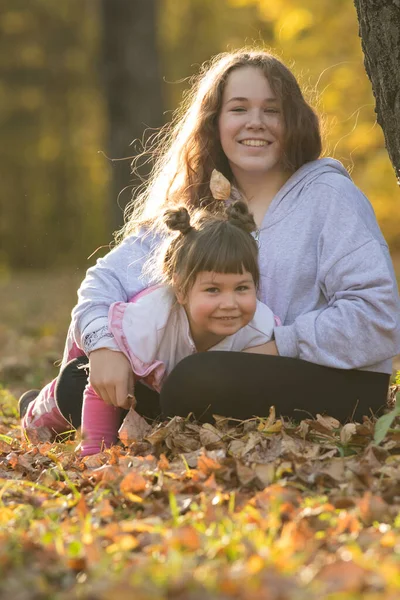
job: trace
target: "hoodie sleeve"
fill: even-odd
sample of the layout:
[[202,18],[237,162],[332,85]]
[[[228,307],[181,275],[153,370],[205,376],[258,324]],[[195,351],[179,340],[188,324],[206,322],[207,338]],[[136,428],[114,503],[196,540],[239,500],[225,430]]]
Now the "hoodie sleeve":
[[336,202],[334,198],[328,211],[325,225],[320,235],[318,251],[318,280],[321,291],[328,304],[323,307],[298,316],[292,324],[275,328],[275,338],[279,353],[283,356],[294,357],[325,366],[346,369],[365,368],[390,358],[400,352],[400,329],[399,320],[400,310],[398,292],[388,249],[385,245],[373,237],[363,222],[361,215],[350,209],[347,203]]
[[72,313],[72,325],[74,338],[78,346],[83,349],[86,354],[98,348],[108,348],[116,351],[120,350],[108,328],[108,312],[111,304],[120,301],[126,302],[132,297],[147,287],[148,283],[142,276],[143,265],[151,253],[151,242],[145,235],[129,237],[105,256],[97,261],[96,265],[88,269],[86,276],[78,291],[78,302]]

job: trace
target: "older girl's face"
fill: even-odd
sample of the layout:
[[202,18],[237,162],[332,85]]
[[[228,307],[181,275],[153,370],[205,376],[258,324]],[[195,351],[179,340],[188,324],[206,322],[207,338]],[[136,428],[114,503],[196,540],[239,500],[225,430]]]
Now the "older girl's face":
[[283,172],[282,161],[282,139],[284,124],[280,103],[273,92],[269,83],[262,71],[254,67],[242,67],[233,71],[228,77],[222,99],[222,105],[218,123],[221,146],[228,159],[235,178],[240,181],[240,174],[267,175],[274,172]]

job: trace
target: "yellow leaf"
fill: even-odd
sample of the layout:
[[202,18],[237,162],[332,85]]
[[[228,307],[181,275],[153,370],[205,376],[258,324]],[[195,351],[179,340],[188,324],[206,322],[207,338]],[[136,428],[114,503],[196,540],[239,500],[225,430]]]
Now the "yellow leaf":
[[255,574],[262,570],[264,568],[265,564],[264,560],[258,555],[254,554],[249,557],[249,558],[246,564],[246,571],[250,574]]
[[112,554],[119,551],[128,551],[136,548],[139,544],[138,540],[133,536],[128,534],[124,534],[117,537],[115,542],[106,548],[107,553]]
[[135,503],[142,503],[144,499],[137,495],[132,493],[126,492],[125,494],[124,492],[124,497],[128,500]]
[[388,548],[392,548],[396,546],[398,540],[395,535],[393,531],[389,531],[383,535],[380,541],[380,545],[383,547]]

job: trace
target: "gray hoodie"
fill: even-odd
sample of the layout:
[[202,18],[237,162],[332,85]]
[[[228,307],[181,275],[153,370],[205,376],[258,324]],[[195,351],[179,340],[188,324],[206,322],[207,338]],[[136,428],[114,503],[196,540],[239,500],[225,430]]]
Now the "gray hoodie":
[[[327,158],[307,163],[290,178],[274,198],[264,217],[259,234],[259,260],[261,276],[260,298],[280,318],[282,325],[274,329],[279,355],[298,358],[324,366],[391,373],[391,358],[400,352],[400,306],[397,286],[387,245],[379,229],[371,204],[352,182],[348,173],[338,161]],[[88,271],[78,293],[79,301],[72,314],[75,340],[87,352],[102,347],[118,349],[107,327],[108,309],[113,302],[127,300],[146,287],[147,283],[141,276],[143,264],[159,243],[159,238],[144,235],[128,237]]]

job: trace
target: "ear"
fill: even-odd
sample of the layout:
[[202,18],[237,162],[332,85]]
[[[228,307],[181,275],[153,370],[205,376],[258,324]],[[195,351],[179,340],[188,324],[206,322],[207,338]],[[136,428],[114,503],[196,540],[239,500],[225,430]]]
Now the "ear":
[[182,305],[186,304],[186,297],[182,290],[178,280],[176,276],[174,275],[173,277],[172,284],[175,295],[178,303]]
[[186,297],[182,291],[181,291],[177,286],[174,290],[177,301],[179,304],[184,305],[186,304]]

